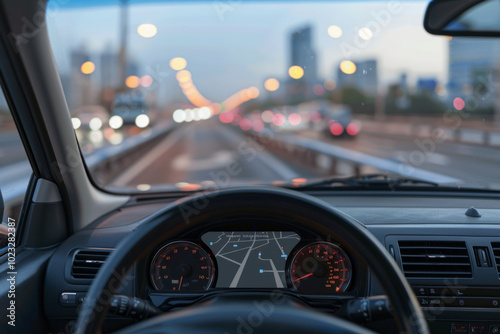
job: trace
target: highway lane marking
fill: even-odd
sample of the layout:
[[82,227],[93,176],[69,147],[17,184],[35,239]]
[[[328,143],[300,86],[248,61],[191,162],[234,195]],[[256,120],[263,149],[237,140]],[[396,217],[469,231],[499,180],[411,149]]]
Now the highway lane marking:
[[235,159],[235,153],[228,150],[222,150],[213,152],[211,157],[204,159],[193,159],[188,152],[177,156],[172,162],[172,167],[177,170],[182,171],[188,171],[192,172],[195,171],[210,170],[215,169],[222,168],[226,166]]
[[265,151],[263,147],[250,138],[248,137],[244,137],[231,130],[225,129],[224,127],[224,131],[220,131],[219,134],[225,137],[229,140],[233,142],[237,142],[238,141],[242,142],[246,142],[254,148],[255,148],[257,152],[256,157],[258,159],[265,165],[285,180],[291,180],[300,176],[300,175],[283,162],[269,153]]
[[163,155],[163,153],[167,151],[176,144],[185,133],[182,128],[180,128],[170,135],[169,135],[159,143],[142,158],[135,163],[123,173],[114,179],[111,183],[117,186],[124,186],[128,184],[135,178],[141,174],[148,167],[153,164],[153,162]]
[[256,232],[254,232],[253,242],[250,249],[247,252],[244,259],[243,260],[230,285],[230,288],[234,288],[237,287],[239,281],[243,271],[246,265],[246,263],[252,250],[252,248],[256,240]]

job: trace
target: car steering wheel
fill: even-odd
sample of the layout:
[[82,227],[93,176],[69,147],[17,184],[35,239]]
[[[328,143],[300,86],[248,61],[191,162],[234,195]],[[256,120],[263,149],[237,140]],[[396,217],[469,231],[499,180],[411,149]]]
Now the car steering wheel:
[[[261,214],[299,222],[323,236],[333,235],[349,244],[359,258],[364,259],[388,296],[398,328],[404,333],[427,334],[429,330],[418,302],[403,274],[391,256],[374,236],[359,222],[324,202],[306,194],[294,191],[269,187],[244,187],[212,191],[184,198],[175,202],[144,220],[126,237],[120,242],[99,271],[90,288],[79,312],[75,330],[75,334],[89,334],[100,333],[112,297],[129,270],[138,259],[148,256],[163,241],[176,239],[185,231],[203,226],[208,222],[234,215],[238,216]],[[118,332],[123,334],[136,333],[197,333],[252,332],[265,333],[270,332],[305,333],[374,333],[368,329],[334,316],[316,311],[283,296],[280,303],[267,304],[268,314],[250,323],[250,316],[256,309],[259,302],[263,304],[272,300],[272,296],[261,292],[241,294],[235,291],[175,312],[169,312],[130,326]],[[241,319],[249,319],[243,332]]]

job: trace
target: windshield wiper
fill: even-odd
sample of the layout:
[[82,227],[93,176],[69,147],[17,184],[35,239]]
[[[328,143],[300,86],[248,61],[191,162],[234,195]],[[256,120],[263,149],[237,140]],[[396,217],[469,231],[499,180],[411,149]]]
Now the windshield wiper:
[[330,187],[336,184],[339,184],[353,187],[372,188],[376,187],[393,189],[405,185],[418,185],[439,186],[438,183],[423,180],[401,177],[391,177],[386,174],[366,174],[362,175],[342,178],[337,177],[335,178],[331,178],[315,182],[311,182],[295,188],[296,189],[311,189],[325,187]]

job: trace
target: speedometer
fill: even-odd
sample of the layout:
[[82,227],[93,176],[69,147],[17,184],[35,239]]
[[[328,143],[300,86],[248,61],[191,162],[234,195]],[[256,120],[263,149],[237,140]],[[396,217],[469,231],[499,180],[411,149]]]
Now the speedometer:
[[199,246],[193,243],[184,241],[170,243],[161,248],[156,254],[151,264],[150,272],[152,283],[157,290],[181,292],[194,292],[207,290],[211,285],[214,273],[214,268],[212,260],[207,253]]
[[298,292],[308,294],[325,294],[340,293],[346,291],[350,283],[352,274],[352,267],[349,259],[345,252],[339,247],[333,244],[325,242],[316,242],[308,245],[299,250],[295,255],[293,259],[289,270],[289,274],[293,285]]

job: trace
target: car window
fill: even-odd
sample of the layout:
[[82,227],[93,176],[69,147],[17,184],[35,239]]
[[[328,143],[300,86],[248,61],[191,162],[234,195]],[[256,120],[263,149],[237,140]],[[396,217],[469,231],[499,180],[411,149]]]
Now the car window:
[[206,188],[236,185],[291,185],[319,179],[374,173],[393,174],[462,189],[500,189],[497,175],[500,144],[500,107],[497,89],[500,48],[499,40],[438,36],[430,35],[421,27],[428,1],[243,1],[227,2],[197,1],[107,2],[97,5],[77,1],[66,5],[58,3],[47,17],[51,42],[76,132],[92,178],[98,186],[116,191],[135,192],[190,191]]
[[0,89],[0,189],[2,193],[5,208],[1,226],[0,227],[0,254],[6,253],[9,242],[13,242],[17,243],[15,232],[12,228],[17,228],[18,221],[21,208],[29,180],[32,174],[32,170],[15,124],[12,116],[2,91]]

